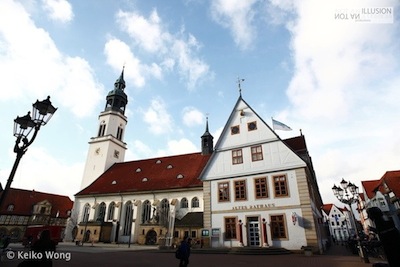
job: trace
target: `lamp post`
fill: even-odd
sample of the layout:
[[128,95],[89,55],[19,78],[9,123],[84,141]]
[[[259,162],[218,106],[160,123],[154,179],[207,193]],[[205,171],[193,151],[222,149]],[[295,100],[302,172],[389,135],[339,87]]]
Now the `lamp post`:
[[351,219],[350,219],[352,226],[353,230],[354,228],[357,239],[360,255],[364,261],[365,263],[369,263],[369,260],[367,255],[362,245],[361,246],[361,241],[358,234],[358,228],[355,222],[355,217],[352,208],[352,204],[357,202],[357,200],[359,196],[359,187],[358,187],[349,181],[345,181],[343,177],[341,183],[340,181],[340,186],[336,186],[335,183],[332,189],[334,194],[337,199],[341,202],[348,205],[350,209]]
[[[50,119],[57,109],[52,105],[50,99],[49,95],[46,100],[33,102],[32,118],[30,112],[26,115],[22,117],[17,116],[17,117],[14,121],[14,135],[16,139],[14,150],[16,154],[16,159],[13,166],[5,187],[1,194],[0,201],[0,209],[1,209],[12,182],[20,161],[22,157],[35,139],[41,127],[45,125]],[[34,130],[32,136],[30,137],[31,130]]]

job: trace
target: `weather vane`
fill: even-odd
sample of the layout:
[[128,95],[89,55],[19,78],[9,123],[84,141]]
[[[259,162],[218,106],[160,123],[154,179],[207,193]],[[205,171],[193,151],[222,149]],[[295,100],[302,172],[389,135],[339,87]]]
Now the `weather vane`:
[[244,79],[240,79],[238,76],[237,84],[238,82],[238,86],[240,97],[241,95],[241,90],[242,92],[241,86],[241,82],[244,82],[246,80]]

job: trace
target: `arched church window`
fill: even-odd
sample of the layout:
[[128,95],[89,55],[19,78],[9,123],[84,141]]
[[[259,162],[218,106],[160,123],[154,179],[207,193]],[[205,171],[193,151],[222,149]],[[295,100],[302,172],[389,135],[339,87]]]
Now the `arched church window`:
[[106,205],[103,201],[101,204],[100,202],[100,206],[99,204],[97,208],[97,212],[96,221],[98,221],[103,222],[105,217],[106,207]]
[[182,198],[180,207],[183,208],[188,208],[188,202],[187,198]]
[[161,202],[160,217],[160,221],[161,225],[167,226],[168,225],[169,215],[169,207],[170,209],[169,201],[167,199],[163,199]]
[[128,201],[125,205],[124,221],[123,234],[125,236],[127,236],[131,234],[132,221],[133,215],[133,206],[131,201]]
[[88,222],[90,211],[90,204],[87,203],[87,205],[86,203],[83,209],[83,213],[82,220],[84,222]]
[[151,204],[149,200],[145,200],[142,206],[142,218],[141,223],[149,223],[151,218]]
[[199,206],[199,199],[197,197],[193,197],[195,198],[192,198],[191,205],[192,208],[198,208]]
[[115,202],[111,202],[108,209],[108,215],[107,220],[113,220],[114,218],[115,206]]

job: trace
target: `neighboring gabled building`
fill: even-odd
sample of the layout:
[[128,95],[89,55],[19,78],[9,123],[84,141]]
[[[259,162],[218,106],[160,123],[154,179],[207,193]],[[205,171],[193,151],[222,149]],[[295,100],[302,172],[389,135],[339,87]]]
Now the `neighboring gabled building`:
[[364,221],[363,226],[366,233],[369,231],[369,226],[374,226],[374,223],[368,218],[367,209],[371,207],[378,207],[388,219],[393,220],[396,227],[400,232],[400,170],[396,171],[388,171],[378,180],[362,181],[362,184],[364,192],[364,197],[359,205],[360,212],[362,217],[362,221]]
[[351,237],[355,235],[356,231],[353,226],[354,224],[351,223],[352,217],[351,219],[351,214],[346,207],[340,208],[333,204],[324,204],[322,207],[322,212],[324,219],[324,221],[328,227],[331,237],[333,242],[337,243],[345,242]]
[[0,235],[9,235],[13,241],[21,241],[25,232],[27,226],[32,225],[41,225],[45,226],[52,225],[66,226],[69,217],[73,206],[73,201],[67,196],[46,193],[33,190],[29,190],[10,188],[3,203],[4,203],[0,209]]
[[323,250],[323,241],[326,237],[324,231],[320,209],[322,202],[311,160],[309,156],[303,135],[286,140],[282,140],[268,125],[243,99],[240,95],[215,147],[214,152],[201,175],[204,185],[204,226],[216,234],[212,236],[211,246],[225,246],[229,247],[248,246],[256,247],[268,245],[290,249],[299,249],[303,246],[311,246],[318,250]]

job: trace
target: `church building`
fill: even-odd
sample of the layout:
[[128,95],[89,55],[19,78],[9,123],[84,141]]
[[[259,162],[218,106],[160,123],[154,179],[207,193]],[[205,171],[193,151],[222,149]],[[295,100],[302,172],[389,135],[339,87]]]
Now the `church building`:
[[280,247],[292,250],[298,250],[303,246],[311,246],[316,250],[323,250],[324,233],[320,209],[322,202],[311,158],[308,152],[304,135],[283,140],[275,132],[252,108],[240,95],[215,146],[206,121],[206,131],[201,137],[201,152],[131,161],[124,162],[124,153],[127,148],[124,139],[127,118],[124,114],[128,100],[125,91],[125,83],[123,70],[112,91],[107,95],[105,109],[100,114],[97,136],[90,139],[88,155],[80,191],[75,196],[76,227],[75,225],[76,240],[95,242],[115,242],[145,244],[154,244],[170,246],[179,242],[183,237],[187,236],[207,247]]
[[124,154],[127,144],[123,141],[127,119],[124,114],[126,105],[128,101],[124,91],[125,83],[122,70],[121,76],[116,80],[114,88],[107,96],[105,110],[100,113],[98,133],[89,143],[89,149],[80,192],[76,193],[75,211],[77,212],[75,226],[75,240],[87,242],[114,242],[147,244],[151,245],[158,244],[172,245],[179,242],[185,235],[197,240],[203,227],[203,198],[202,181],[198,178],[213,151],[213,136],[209,133],[207,121],[205,133],[201,137],[202,152],[124,162]]

